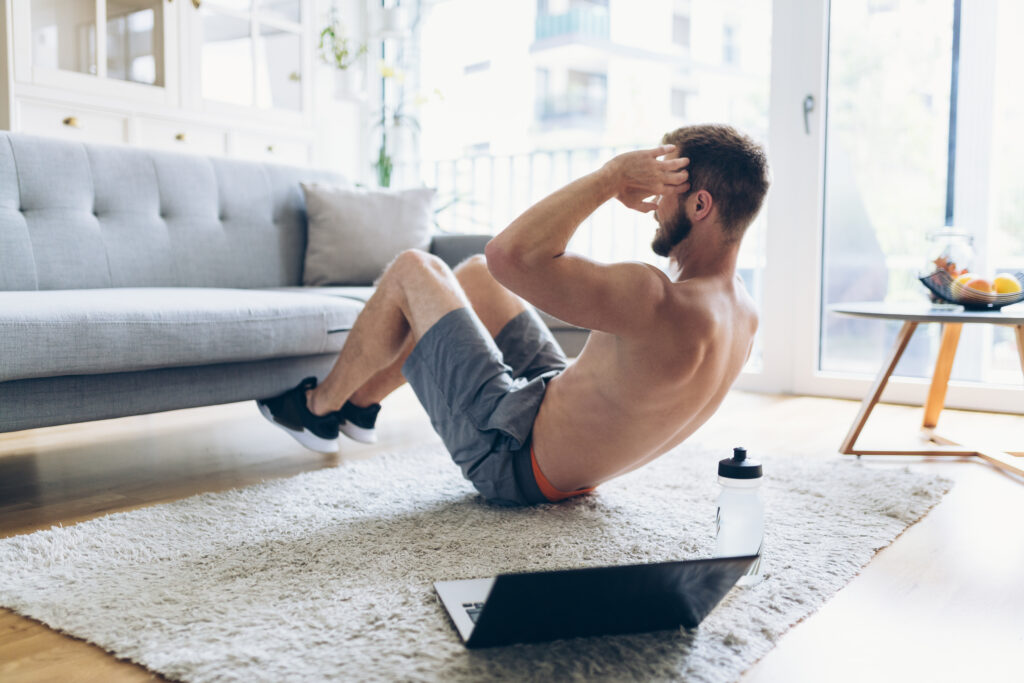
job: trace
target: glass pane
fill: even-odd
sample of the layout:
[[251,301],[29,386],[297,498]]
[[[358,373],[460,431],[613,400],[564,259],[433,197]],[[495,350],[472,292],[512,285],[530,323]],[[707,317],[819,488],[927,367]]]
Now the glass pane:
[[33,66],[93,74],[97,74],[96,57],[96,3],[91,0],[33,0],[31,7]]
[[202,9],[202,49],[201,58],[202,94],[205,99],[247,106],[253,105],[253,45],[250,20],[220,14],[203,4]]
[[[420,22],[412,44],[390,64],[406,77],[385,76],[390,89],[386,109],[387,153],[394,162],[393,184],[433,184],[449,205],[437,218],[447,230],[497,232],[534,202],[573,179],[594,170],[616,153],[659,144],[663,134],[683,125],[714,121],[732,124],[763,144],[767,143],[772,20],[771,3],[760,0],[690,0],[674,2],[589,2],[582,0],[539,0],[513,3],[500,0],[451,0],[433,5]],[[579,231],[569,248],[601,261],[641,260],[665,265],[649,248],[656,226],[653,218],[609,201]],[[752,294],[760,300],[765,247],[763,218],[749,228],[740,256],[739,270]],[[478,31],[480,25],[501,26],[501,31]],[[759,346],[751,365],[760,364]]]
[[267,26],[261,26],[261,55],[259,61],[259,78],[263,86],[260,106],[298,110],[302,108],[301,35]]
[[163,0],[107,0],[107,75],[111,78],[155,85],[163,85],[163,50],[162,41]]
[[258,0],[258,5],[261,12],[261,16],[277,19],[281,19],[297,23],[301,21],[301,0]]
[[[953,21],[953,0],[849,0],[831,3],[829,58],[822,304],[857,301],[926,301],[926,291],[916,278],[926,262],[926,234],[945,225],[945,217]],[[826,371],[876,374],[900,325],[822,312],[820,368]],[[930,377],[939,326],[929,325],[918,329],[901,361],[898,374]]]
[[[1020,174],[1020,161],[1024,156],[1024,91],[1020,86],[1020,67],[1024,62],[1024,41],[1020,41],[1020,27],[1024,25],[1024,5],[1017,0],[998,0],[996,12],[996,38],[993,53],[995,64],[981,66],[994,72],[994,99],[992,113],[992,157],[988,176],[992,183],[992,206],[989,218],[991,228],[988,240],[988,264],[992,274],[1004,272],[1015,273],[1024,272],[1024,174]],[[1022,359],[1018,355],[1012,328],[999,326],[993,328],[994,335],[991,344],[991,372],[987,380],[1020,385]]]
[[204,4],[214,5],[235,11],[236,12],[249,13],[251,10],[252,0],[205,0]]

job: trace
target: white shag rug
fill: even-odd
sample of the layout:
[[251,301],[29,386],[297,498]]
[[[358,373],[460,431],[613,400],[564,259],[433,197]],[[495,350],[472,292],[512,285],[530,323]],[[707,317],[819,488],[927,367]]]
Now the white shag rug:
[[491,576],[499,572],[588,566],[709,557],[713,544],[717,460],[729,454],[685,446],[647,467],[601,487],[596,493],[560,505],[521,509],[498,508],[481,501],[438,444],[222,493],[213,493],[0,541],[0,604],[169,677],[189,681],[419,680],[474,681],[492,679],[733,681],[772,648],[776,640],[848,582],[881,549],[929,511],[950,487],[949,480],[908,471],[868,470],[851,459],[751,453],[764,463],[766,513],[765,580],[755,587],[733,589],[698,629],[559,641],[554,643],[467,651],[434,594],[433,581]]

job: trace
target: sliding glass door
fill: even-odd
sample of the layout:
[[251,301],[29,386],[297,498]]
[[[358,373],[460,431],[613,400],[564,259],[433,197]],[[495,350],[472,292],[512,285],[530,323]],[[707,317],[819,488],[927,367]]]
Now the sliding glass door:
[[[872,300],[896,302],[927,300],[917,277],[948,244],[954,244],[966,268],[982,276],[1024,270],[1024,182],[1017,170],[1024,141],[1024,97],[1016,83],[1024,52],[1017,32],[1024,19],[1022,4],[1009,0],[981,3],[950,0],[847,0],[831,3],[827,37],[827,109],[823,187],[820,293],[813,369],[804,365],[795,379],[798,390],[841,395],[859,395],[861,386],[878,370],[895,337],[898,324],[842,317],[827,310],[832,303]],[[1012,329],[998,326],[968,326],[963,332],[952,377],[963,384],[950,390],[950,404],[1010,410],[1020,403],[1021,369]],[[930,376],[939,342],[940,327],[931,324],[918,330],[896,371],[895,399],[919,400],[924,379]]]
[[[819,370],[836,373],[875,374],[901,326],[828,313],[829,304],[856,301],[922,301],[925,291],[917,279],[929,252],[925,237],[950,232],[954,228],[946,218],[947,180],[950,153],[950,99],[954,27],[953,0],[899,1],[881,3],[870,0],[833,2],[830,13],[821,314]],[[901,362],[900,373],[926,377],[935,335],[917,334]]]

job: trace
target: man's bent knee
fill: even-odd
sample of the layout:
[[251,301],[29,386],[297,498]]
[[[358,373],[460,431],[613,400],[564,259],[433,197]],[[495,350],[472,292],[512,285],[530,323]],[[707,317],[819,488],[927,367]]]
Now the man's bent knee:
[[434,274],[444,277],[450,277],[451,269],[438,257],[418,249],[408,249],[398,254],[385,269],[375,285],[379,286],[403,281],[411,277],[413,278],[420,277],[424,274]]
[[469,303],[451,270],[443,260],[436,256],[420,250],[411,249],[402,252],[396,257],[380,280],[378,287],[393,296],[396,304],[401,308],[416,337],[420,337],[443,315],[457,308],[468,307]]
[[475,254],[470,256],[460,263],[453,269],[457,276],[463,273],[485,271],[489,274],[486,258],[483,254]]
[[407,249],[399,254],[394,260],[391,267],[401,270],[428,270],[441,273],[446,273],[451,271],[443,260],[436,256],[425,251],[417,249]]

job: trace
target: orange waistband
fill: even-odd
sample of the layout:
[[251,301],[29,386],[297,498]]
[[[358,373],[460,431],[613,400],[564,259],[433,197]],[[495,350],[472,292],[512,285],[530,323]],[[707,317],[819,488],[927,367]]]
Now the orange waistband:
[[532,444],[530,450],[532,468],[535,480],[542,494],[552,503],[557,502],[579,495],[595,490],[594,487],[581,489],[571,492],[564,492],[554,487],[547,479],[541,471],[537,462]]

